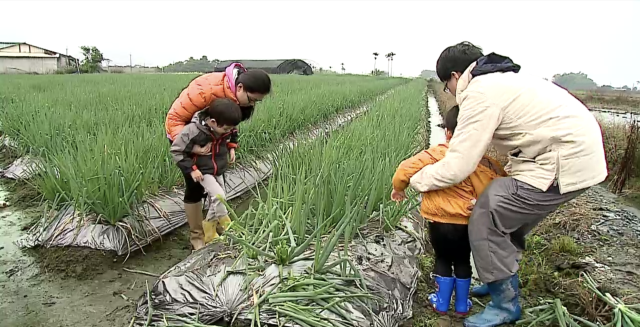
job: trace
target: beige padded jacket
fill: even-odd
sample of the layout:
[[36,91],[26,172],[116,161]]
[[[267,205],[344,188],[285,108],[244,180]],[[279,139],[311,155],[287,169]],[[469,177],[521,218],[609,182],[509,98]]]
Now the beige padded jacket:
[[544,191],[557,181],[561,193],[576,191],[601,183],[608,175],[601,128],[591,112],[578,100],[565,90],[549,81],[512,72],[488,73],[472,77],[472,71],[477,63],[473,63],[463,74],[457,84],[456,99],[460,107],[457,127],[444,159],[423,169],[411,178],[410,185],[419,192],[441,189],[459,183],[472,173],[490,144],[494,145],[500,153],[508,155],[509,161],[505,169],[510,176]]

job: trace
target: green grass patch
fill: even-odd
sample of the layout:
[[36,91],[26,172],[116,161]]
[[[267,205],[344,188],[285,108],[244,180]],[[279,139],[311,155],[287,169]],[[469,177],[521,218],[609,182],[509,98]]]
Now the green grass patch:
[[573,256],[578,255],[580,248],[576,243],[574,239],[568,236],[560,236],[552,241],[551,250],[557,253],[564,254],[572,255]]

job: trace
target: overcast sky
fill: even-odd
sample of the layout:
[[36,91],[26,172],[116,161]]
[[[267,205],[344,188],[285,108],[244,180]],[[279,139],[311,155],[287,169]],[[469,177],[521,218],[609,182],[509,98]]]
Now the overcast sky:
[[[584,71],[599,84],[630,85],[640,79],[640,1],[474,1],[351,1],[241,1],[109,1],[28,1],[12,2],[0,0],[0,41],[25,42],[63,53],[68,48],[69,54],[80,57],[79,45],[95,45],[115,64],[128,65],[130,53],[134,64],[163,65],[193,57],[207,55],[209,59],[265,59],[300,58],[312,61],[317,66],[338,68],[343,61],[348,73],[368,73],[373,67],[373,52],[384,54],[392,51],[397,54],[393,64],[394,75],[415,76],[423,69],[433,69],[440,52],[447,46],[466,40],[481,46],[486,53],[495,52],[509,56],[522,66],[522,72],[548,78],[556,73]],[[383,55],[378,61],[378,67],[386,70],[387,62]]]

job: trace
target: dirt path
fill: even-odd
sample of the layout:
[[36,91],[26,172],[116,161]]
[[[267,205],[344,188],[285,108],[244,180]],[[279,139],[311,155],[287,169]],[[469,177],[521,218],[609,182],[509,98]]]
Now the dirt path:
[[[0,209],[0,316],[3,320],[0,325],[8,327],[69,326],[127,326],[136,300],[145,290],[145,280],[151,285],[155,281],[155,277],[127,272],[123,268],[139,270],[160,274],[187,256],[190,250],[188,244],[188,229],[184,227],[164,237],[162,242],[158,242],[145,249],[146,255],[139,252],[132,254],[124,264],[124,257],[118,257],[113,254],[87,249],[66,248],[42,249],[23,251],[17,248],[12,242],[23,234],[23,226],[31,220],[23,213],[17,212],[10,208]],[[7,194],[0,192],[0,201]]]

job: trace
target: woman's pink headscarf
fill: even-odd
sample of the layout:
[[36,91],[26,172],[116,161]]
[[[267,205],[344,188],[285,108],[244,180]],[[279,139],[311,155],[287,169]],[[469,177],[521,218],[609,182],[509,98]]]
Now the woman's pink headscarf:
[[228,83],[233,94],[235,95],[236,89],[236,80],[240,72],[245,72],[247,71],[245,67],[240,63],[231,63],[225,70],[226,76],[228,80]]

